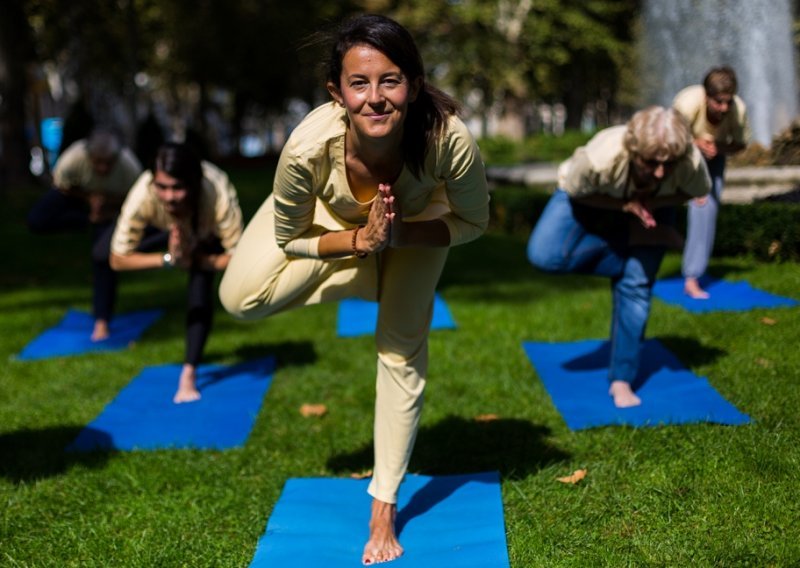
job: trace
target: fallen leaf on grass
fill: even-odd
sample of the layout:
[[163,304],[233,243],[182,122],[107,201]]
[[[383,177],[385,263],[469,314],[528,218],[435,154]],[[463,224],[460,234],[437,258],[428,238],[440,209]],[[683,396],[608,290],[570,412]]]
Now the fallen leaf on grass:
[[498,420],[499,416],[490,412],[489,414],[483,414],[475,416],[474,420],[477,422],[490,422]]
[[771,367],[771,362],[768,360],[764,358],[757,358],[755,362],[759,365],[765,368],[767,368]]
[[361,472],[355,472],[350,474],[350,478],[355,479],[363,479],[367,478],[372,477],[373,473],[372,469]]
[[775,256],[781,249],[781,242],[776,240],[775,240],[770,243],[770,244],[768,248],[768,255],[771,257]]
[[573,472],[571,475],[557,478],[557,482],[558,481],[563,483],[576,484],[586,476],[587,470],[585,469],[581,469]]
[[300,412],[302,416],[307,417],[316,417],[323,416],[327,413],[327,409],[326,405],[322,404],[303,404],[300,408]]
[[761,321],[762,324],[771,326],[776,324],[777,320],[774,319],[769,317],[762,317],[760,321]]

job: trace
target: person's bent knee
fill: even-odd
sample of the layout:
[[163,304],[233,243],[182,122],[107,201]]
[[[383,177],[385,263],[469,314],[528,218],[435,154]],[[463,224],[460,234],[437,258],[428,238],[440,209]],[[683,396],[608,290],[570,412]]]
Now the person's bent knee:
[[244,297],[232,292],[233,285],[226,284],[226,280],[223,276],[219,289],[219,299],[224,309],[232,316],[237,319],[245,320],[254,318],[248,317],[248,307]]
[[259,319],[268,316],[272,311],[269,305],[259,299],[252,294],[247,294],[242,291],[238,281],[223,276],[218,293],[220,301],[224,309],[233,317],[240,320],[246,321]]
[[527,257],[530,263],[541,271],[552,273],[562,273],[567,271],[568,265],[568,258],[558,252],[559,247],[558,243],[548,242],[538,238],[535,230],[528,243],[527,252]]

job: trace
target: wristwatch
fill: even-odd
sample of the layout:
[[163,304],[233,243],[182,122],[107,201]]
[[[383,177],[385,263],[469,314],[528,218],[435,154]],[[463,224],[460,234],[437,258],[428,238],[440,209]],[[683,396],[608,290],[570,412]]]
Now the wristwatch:
[[173,257],[170,252],[166,252],[163,254],[162,261],[162,266],[166,268],[170,268],[174,267],[174,262]]

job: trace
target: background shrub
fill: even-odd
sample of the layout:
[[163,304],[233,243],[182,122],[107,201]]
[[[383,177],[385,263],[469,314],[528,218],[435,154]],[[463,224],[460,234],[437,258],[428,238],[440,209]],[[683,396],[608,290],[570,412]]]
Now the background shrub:
[[[800,261],[800,203],[783,203],[758,202],[746,205],[724,204],[718,218],[714,256],[731,256],[748,255],[760,260],[779,261]],[[544,188],[529,188],[521,186],[505,185],[494,188],[491,197],[491,226],[512,234],[529,234],[550,197],[550,191]],[[677,216],[677,228],[685,235],[686,216],[679,212]]]

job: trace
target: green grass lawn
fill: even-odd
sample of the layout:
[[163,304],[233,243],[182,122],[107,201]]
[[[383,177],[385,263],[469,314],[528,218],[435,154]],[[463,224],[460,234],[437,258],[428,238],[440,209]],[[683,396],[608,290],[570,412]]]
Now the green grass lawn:
[[[606,337],[611,301],[606,279],[582,277],[555,277],[539,274],[525,261],[525,237],[493,232],[473,243],[453,249],[440,287],[459,328],[431,333],[429,381],[421,427],[410,470],[417,473],[442,474],[495,470],[500,471],[511,566],[791,566],[800,564],[800,503],[796,495],[800,474],[800,355],[797,349],[800,309],[695,315],[655,300],[647,336],[659,338],[694,372],[707,377],[721,394],[754,419],[752,425],[733,427],[704,424],[647,428],[605,427],[576,433],[568,430],[520,347],[523,340],[569,340]],[[161,306],[168,312],[134,347],[124,352],[30,362],[11,359],[35,335],[58,321],[68,307],[90,308],[87,236],[33,237],[24,229],[24,212],[36,196],[32,189],[6,194],[0,214],[4,265],[0,273],[0,508],[0,566],[247,566],[287,477],[344,476],[370,468],[375,364],[373,338],[340,339],[335,336],[335,305],[314,306],[251,324],[236,323],[219,308],[207,351],[206,362],[232,363],[273,353],[280,364],[248,442],[242,448],[223,451],[166,451],[66,454],[61,450],[143,367],[181,361],[183,350],[183,277],[177,272],[125,274],[122,278],[118,311]],[[779,294],[800,297],[800,265],[762,264],[742,258],[714,259],[711,271]],[[269,174],[244,170],[233,175],[248,219],[269,190]],[[297,410],[306,402],[327,404],[329,413],[321,418],[303,418]],[[555,479],[586,467],[587,477],[574,487]],[[661,269],[665,275],[679,270],[679,257],[672,254]],[[500,416],[495,422],[476,422],[475,417],[489,412]]]

